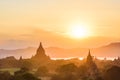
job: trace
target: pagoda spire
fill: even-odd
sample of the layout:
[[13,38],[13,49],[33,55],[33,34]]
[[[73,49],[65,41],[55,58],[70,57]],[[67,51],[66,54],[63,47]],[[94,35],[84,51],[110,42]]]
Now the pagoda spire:
[[91,56],[91,52],[89,48],[88,56],[90,57]]
[[87,69],[87,74],[88,72],[87,76],[89,80],[95,80],[100,77],[99,71],[96,64],[95,63],[93,59],[93,56],[91,56],[91,51],[89,50],[86,63]]
[[41,41],[39,47],[39,48],[43,48],[42,43]]
[[87,58],[87,62],[92,62],[93,61],[93,57],[91,55],[90,48],[88,54]]
[[23,60],[22,56],[20,56],[19,60],[21,60],[19,61]]

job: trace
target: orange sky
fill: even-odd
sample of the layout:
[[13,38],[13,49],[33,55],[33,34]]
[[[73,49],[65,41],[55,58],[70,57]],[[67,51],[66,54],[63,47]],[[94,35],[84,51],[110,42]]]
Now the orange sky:
[[[120,39],[119,35],[120,33],[120,1],[118,0],[67,0],[18,0],[1,0],[0,3],[0,44],[1,44],[0,48],[20,48],[28,46],[36,46],[40,40],[41,41],[44,42],[45,46],[50,46],[69,47],[95,47],[112,42],[119,41]],[[87,28],[89,28],[91,33],[87,39],[86,38],[76,39],[71,37],[67,35],[66,34],[72,25],[76,25],[77,24],[82,24],[87,25]],[[10,45],[14,46],[12,47],[8,46]]]

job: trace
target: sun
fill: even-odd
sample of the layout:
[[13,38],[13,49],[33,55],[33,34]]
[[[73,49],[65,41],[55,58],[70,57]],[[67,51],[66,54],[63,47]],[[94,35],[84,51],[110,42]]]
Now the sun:
[[84,38],[89,36],[90,34],[90,30],[88,29],[89,28],[83,25],[73,25],[70,29],[68,33],[68,35],[74,38]]

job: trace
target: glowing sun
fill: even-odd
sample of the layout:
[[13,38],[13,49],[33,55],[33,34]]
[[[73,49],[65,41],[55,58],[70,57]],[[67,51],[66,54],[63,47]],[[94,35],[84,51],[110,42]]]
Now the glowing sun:
[[68,33],[69,36],[76,38],[81,38],[88,37],[90,35],[90,31],[86,26],[82,25],[75,25],[71,27]]

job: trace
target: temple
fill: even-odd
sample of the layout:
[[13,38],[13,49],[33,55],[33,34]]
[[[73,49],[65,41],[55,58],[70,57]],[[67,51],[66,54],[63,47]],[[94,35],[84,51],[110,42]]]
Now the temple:
[[50,57],[45,54],[45,51],[43,47],[41,41],[40,44],[35,55],[35,57],[34,55],[31,59],[36,61],[39,62],[43,61],[44,62],[45,61],[49,61],[50,59]]
[[86,66],[88,70],[87,71],[87,77],[91,80],[96,80],[99,76],[100,78],[99,71],[96,64],[95,63],[93,59],[93,55],[92,57],[91,54],[90,50],[89,50],[86,62]]
[[93,57],[91,55],[90,50],[89,50],[86,63],[90,65],[91,64],[93,64]]

